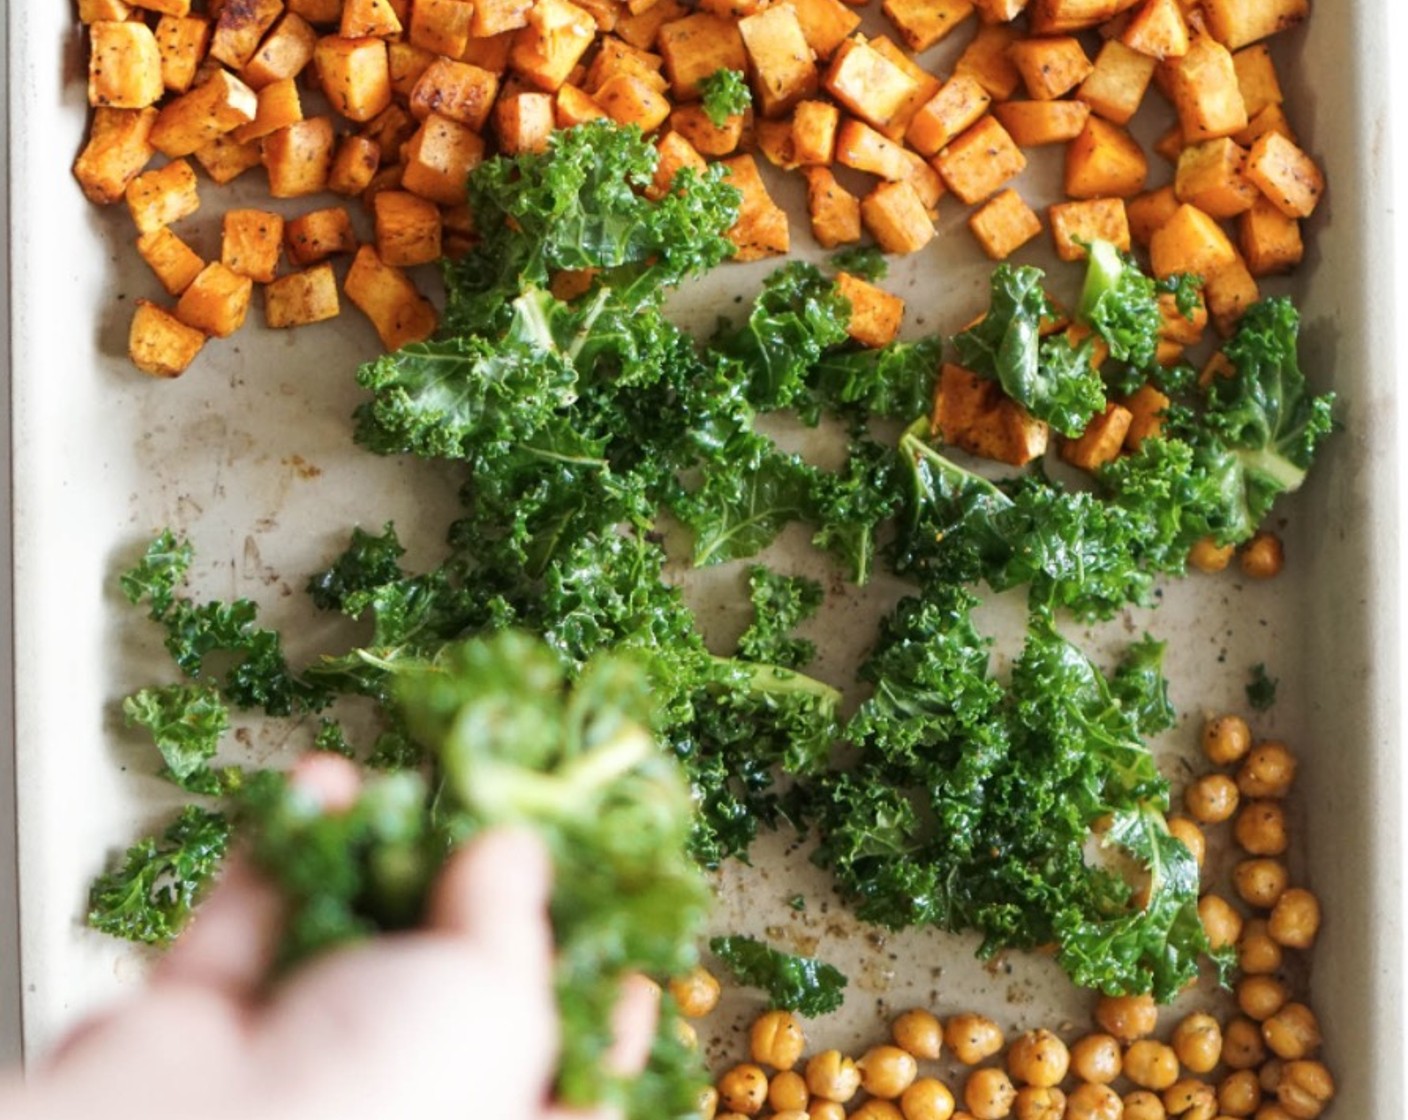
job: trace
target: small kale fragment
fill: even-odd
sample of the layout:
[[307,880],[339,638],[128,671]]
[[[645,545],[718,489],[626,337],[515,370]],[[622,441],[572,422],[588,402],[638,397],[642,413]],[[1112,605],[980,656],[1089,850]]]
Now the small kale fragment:
[[738,651],[740,657],[749,661],[775,665],[787,669],[795,669],[813,659],[816,653],[815,644],[811,640],[789,636],[795,627],[816,613],[823,601],[822,587],[818,582],[804,577],[781,575],[762,565],[752,565],[748,570],[750,598],[754,612],[753,621],[740,637]]
[[234,778],[234,773],[219,774],[210,768],[209,761],[216,754],[220,739],[229,726],[228,712],[214,686],[169,685],[142,689],[123,700],[123,711],[128,724],[142,726],[148,730],[165,763],[162,775],[188,791],[206,794],[220,793]]
[[729,117],[741,114],[751,107],[752,101],[745,75],[739,70],[721,68],[699,80],[698,84],[705,113],[715,127],[723,127]]
[[756,939],[741,934],[710,939],[709,948],[728,969],[738,983],[764,990],[774,1007],[813,1017],[832,1012],[842,1005],[848,978],[837,968],[820,960],[784,953]]
[[1249,681],[1245,688],[1246,696],[1249,704],[1255,711],[1264,712],[1270,709],[1276,702],[1278,679],[1270,677],[1264,663],[1257,663],[1251,668]]

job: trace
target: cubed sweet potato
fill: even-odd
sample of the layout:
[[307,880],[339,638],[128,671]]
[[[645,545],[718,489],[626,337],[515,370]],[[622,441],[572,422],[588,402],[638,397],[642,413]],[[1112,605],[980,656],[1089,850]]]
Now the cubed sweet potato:
[[1182,204],[1166,222],[1152,235],[1149,246],[1151,266],[1155,276],[1161,279],[1179,273],[1188,273],[1206,278],[1236,261],[1236,252],[1230,241],[1214,219],[1194,206]]
[[1206,35],[1197,35],[1183,57],[1162,62],[1160,71],[1165,77],[1170,98],[1175,103],[1185,144],[1237,134],[1248,125],[1248,119],[1231,54],[1225,46]]
[[903,101],[891,120],[882,131],[891,139],[898,142],[903,140],[910,121],[922,106],[932,98],[942,86],[940,79],[921,66],[905,49],[886,36],[875,36],[869,40],[869,45],[904,71],[915,85],[908,97]]
[[837,134],[840,122],[840,115],[837,107],[827,102],[812,100],[805,100],[797,105],[792,118],[792,134],[794,154],[798,164],[829,164],[834,160]]
[[1299,220],[1287,215],[1269,199],[1262,197],[1257,200],[1250,209],[1239,218],[1238,233],[1239,245],[1247,267],[1253,277],[1262,277],[1290,270],[1300,263],[1304,250]]
[[662,198],[671,191],[678,173],[686,168],[701,176],[707,171],[707,164],[701,153],[680,133],[668,130],[656,142],[658,159],[652,183],[644,192],[648,198],[657,199]]
[[567,128],[592,120],[605,118],[606,114],[589,94],[575,85],[565,83],[554,93],[554,115],[557,128]]
[[1180,204],[1170,184],[1152,191],[1142,193],[1126,200],[1126,213],[1133,243],[1147,248],[1155,231],[1174,215]]
[[[745,131],[745,122],[752,122],[752,114],[735,114],[725,118],[722,124],[715,125],[700,102],[688,102],[674,107],[668,118],[670,129],[686,140],[702,156],[714,158],[732,155],[738,150]],[[764,124],[786,126],[786,122],[771,121]]]
[[315,210],[290,219],[285,224],[284,237],[290,258],[296,265],[305,266],[326,260],[330,255],[354,253],[358,247],[358,240],[348,212],[343,206]]
[[307,21],[295,13],[286,11],[274,25],[241,73],[243,80],[258,92],[269,84],[297,77],[314,58],[318,34]]
[[261,139],[280,128],[286,127],[303,119],[303,111],[296,81],[289,77],[266,85],[258,92],[256,114],[252,120],[232,130],[232,134],[238,142],[248,142]]
[[841,0],[790,0],[795,10],[808,44],[817,57],[823,60],[828,60],[860,24],[862,18]]
[[1248,154],[1229,137],[1187,146],[1180,155],[1174,181],[1175,193],[1180,202],[1190,203],[1216,218],[1232,217],[1249,209],[1258,196],[1258,190],[1244,174]]
[[931,157],[983,117],[991,102],[990,95],[972,75],[956,74],[916,111],[909,121],[905,136],[907,143],[923,156]]
[[1141,6],[1133,12],[1120,39],[1124,44],[1134,50],[1158,60],[1181,57],[1188,52],[1190,42],[1189,27],[1179,0],[1144,0]]
[[1263,43],[1259,43],[1233,53],[1233,62],[1238,84],[1249,119],[1254,117],[1270,105],[1282,105],[1283,95],[1269,46]]
[[275,329],[291,328],[334,318],[340,313],[340,303],[335,275],[330,264],[321,264],[306,270],[283,277],[267,285],[264,291],[266,326]]
[[183,292],[175,308],[175,316],[183,323],[213,337],[227,337],[237,331],[245,320],[253,288],[253,280],[235,272],[220,262],[209,263]]
[[392,102],[392,91],[386,42],[376,37],[349,39],[338,36],[325,36],[318,41],[315,51],[315,64],[321,87],[334,111],[353,121],[366,122],[378,115]]
[[1295,144],[1277,132],[1267,132],[1254,143],[1245,160],[1245,177],[1268,199],[1289,218],[1304,218],[1313,213],[1324,190],[1324,178],[1315,162]]
[[[589,12],[567,0],[537,0],[527,11],[525,25],[515,32],[510,57],[510,68],[541,91],[554,92],[566,81],[595,38],[596,24]],[[476,17],[480,7],[476,3]]]
[[614,36],[607,35],[599,39],[595,57],[588,68],[583,87],[594,95],[606,80],[619,73],[629,73],[646,80],[656,89],[662,92],[668,88],[669,83],[662,71],[663,60],[659,55],[633,46]]
[[496,74],[469,64],[441,58],[432,62],[416,83],[409,99],[409,107],[414,117],[423,120],[433,112],[459,122],[474,131],[481,132],[486,124],[498,91],[499,80]]
[[510,154],[545,151],[555,127],[555,118],[552,95],[534,91],[521,91],[501,95],[495,104],[493,113],[494,127],[501,151]]
[[470,0],[414,0],[407,37],[410,44],[434,54],[458,59],[469,42],[474,5]]
[[1124,449],[1136,453],[1145,439],[1160,437],[1163,425],[1163,417],[1171,403],[1170,398],[1153,386],[1146,383],[1123,401],[1123,406],[1130,414],[1130,421],[1124,437]]
[[464,201],[468,174],[484,159],[485,145],[481,137],[464,125],[437,114],[432,114],[424,120],[406,148],[403,181],[404,189],[444,205],[453,205]]
[[147,233],[194,213],[200,204],[195,173],[186,160],[178,159],[160,168],[137,175],[127,186],[125,196],[130,213],[139,232]]
[[905,107],[919,85],[906,71],[871,45],[857,38],[848,40],[835,53],[823,79],[826,90],[844,107],[865,122],[882,131],[890,125]]
[[1090,106],[1093,112],[1116,124],[1125,125],[1131,120],[1142,103],[1157,66],[1157,60],[1129,48],[1117,39],[1108,39],[1101,47],[1091,72],[1077,90],[1076,97]]
[[932,430],[946,443],[978,456],[1021,467],[1044,454],[1049,438],[1049,426],[1032,417],[1024,408],[1004,395],[997,381],[981,377],[958,365],[947,363],[942,366],[935,394]]
[[695,100],[701,96],[699,83],[721,68],[746,72],[748,64],[746,48],[736,24],[705,12],[699,12],[665,24],[660,28],[658,46],[675,99],[680,101]]
[[260,165],[262,161],[262,142],[240,142],[228,133],[214,139],[193,154],[196,160],[215,183],[223,185],[232,181],[247,171]]
[[327,189],[335,151],[336,137],[331,120],[326,117],[313,117],[275,132],[262,140],[262,161],[268,174],[269,192],[274,198],[291,198],[318,193]]
[[859,199],[840,185],[828,167],[816,165],[801,168],[807,183],[807,202],[812,235],[822,248],[830,248],[859,241],[861,236],[861,215]]
[[725,180],[742,194],[738,218],[726,235],[737,246],[733,260],[746,261],[762,259],[768,256],[786,253],[790,246],[788,216],[771,197],[752,157],[747,154],[720,161],[726,171]]
[[347,298],[366,315],[376,330],[384,349],[392,351],[412,342],[424,341],[434,333],[437,323],[434,307],[419,292],[403,271],[381,261],[374,247],[365,244],[358,250],[344,283]]
[[774,166],[786,171],[795,170],[798,166],[792,141],[792,132],[789,121],[785,119],[774,119],[758,118],[753,121],[751,136],[756,151]]
[[1230,49],[1235,50],[1301,23],[1309,14],[1311,0],[1204,0],[1202,7],[1209,31],[1218,40]]
[[[678,0],[655,0],[648,7],[637,12],[629,11],[617,19],[615,34],[632,45],[645,50],[654,50],[657,44],[660,28],[665,24],[684,17],[690,11]],[[841,0],[831,0],[837,3]]]
[[323,26],[334,25],[339,22],[344,0],[286,0],[288,10],[297,14],[311,24]]
[[1083,260],[1087,254],[1085,246],[1097,239],[1110,242],[1123,251],[1130,251],[1131,238],[1124,201],[1120,198],[1099,198],[1055,204],[1049,208],[1049,220],[1056,251],[1063,261]]
[[1219,333],[1225,337],[1231,335],[1248,307],[1261,298],[1258,283],[1240,256],[1234,263],[1208,277],[1204,289],[1204,295],[1209,315]]
[[1280,134],[1293,143],[1297,142],[1295,134],[1281,105],[1268,105],[1250,119],[1246,128],[1232,136],[1240,146],[1249,149],[1264,135],[1274,132]]
[[486,38],[515,31],[527,27],[529,23],[528,14],[534,5],[532,0],[479,0],[473,4],[471,24],[471,36],[475,38]]
[[392,4],[387,0],[344,0],[339,26],[339,36],[349,39],[372,37],[387,39],[400,36],[404,30],[403,24]]
[[163,15],[159,20],[154,31],[161,63],[161,79],[166,90],[182,94],[190,89],[198,69],[205,56],[211,33],[210,23],[204,17]]
[[1194,303],[1190,315],[1184,315],[1174,293],[1163,292],[1158,295],[1158,304],[1162,320],[1159,337],[1186,346],[1197,346],[1202,340],[1209,317],[1208,309],[1201,295]]
[[631,73],[618,73],[609,78],[593,95],[593,99],[608,116],[619,124],[636,126],[645,134],[651,133],[669,118],[671,105],[666,97],[647,80]]
[[955,63],[954,76],[966,75],[979,83],[993,100],[1002,101],[1010,98],[1021,83],[1021,76],[1008,56],[1008,50],[1020,37],[1019,30],[1007,24],[987,24],[982,26]]
[[1113,461],[1120,453],[1133,419],[1130,409],[1110,401],[1103,412],[1092,417],[1081,437],[1062,441],[1061,458],[1081,470],[1092,471]]
[[133,6],[122,0],[78,0],[77,8],[79,23],[86,25],[101,21],[110,21],[121,22],[131,19],[133,14]]
[[850,310],[846,329],[849,336],[863,346],[875,348],[886,346],[897,337],[903,318],[905,303],[903,299],[853,274],[842,270],[837,273],[835,280],[837,292],[849,302]]
[[990,259],[1001,261],[1038,235],[1042,229],[1040,218],[1014,189],[1009,188],[1000,192],[972,214],[968,221],[970,229]]
[[389,79],[393,95],[393,103],[408,101],[421,78],[439,56],[403,40],[394,40],[387,43],[387,62]]
[[1026,159],[1003,126],[990,114],[971,127],[939,153],[934,163],[946,186],[964,203],[971,204],[983,201],[1026,167]]
[[232,271],[261,283],[273,281],[277,269],[284,235],[284,218],[276,213],[252,209],[232,209],[223,214],[221,262]]
[[800,101],[816,93],[818,86],[818,74],[802,26],[792,5],[785,2],[739,19],[738,26],[751,66],[751,72],[759,110],[764,117],[774,118],[782,116]]
[[221,5],[214,27],[209,48],[209,56],[236,71],[242,71],[253,58],[260,43],[284,10],[283,0],[236,0]]
[[207,79],[161,107],[149,138],[156,150],[172,158],[190,155],[216,138],[254,120],[258,109],[258,96],[240,79],[218,67]]
[[371,182],[380,166],[380,149],[376,142],[361,136],[344,136],[339,140],[329,174],[328,189],[335,193],[351,197],[361,194]]
[[1099,26],[1137,4],[1140,0],[1033,0],[1027,9],[1033,34],[1044,35],[1062,34]]
[[102,20],[89,24],[90,46],[88,77],[88,100],[92,107],[139,109],[155,104],[164,94],[161,53],[154,32],[140,21],[114,21]]
[[144,299],[138,299],[129,332],[129,357],[139,370],[152,376],[176,378],[189,367],[205,343],[206,334],[183,323],[167,311]]
[[136,243],[138,253],[148,265],[169,295],[177,296],[189,285],[205,266],[205,261],[185,242],[165,225],[138,236]]
[[73,172],[87,199],[98,204],[111,204],[123,198],[128,186],[156,153],[150,142],[150,134],[158,113],[154,107],[139,109],[115,109],[100,107],[94,111],[88,142],[74,164]]
[[1072,36],[1021,39],[1013,43],[1008,51],[1008,55],[1020,74],[1031,98],[1037,100],[1046,100],[1059,97],[1078,86],[1091,72],[1093,68],[1078,39]]
[[398,154],[404,159],[403,146],[408,143],[419,127],[417,122],[401,104],[393,103],[358,130],[357,135],[376,144],[383,162],[390,164],[397,162]]
[[919,251],[935,237],[934,219],[913,184],[907,180],[877,184],[860,202],[861,222],[884,252],[907,253]]
[[377,193],[373,201],[377,253],[385,264],[397,267],[409,267],[433,262],[441,256],[442,222],[439,209],[434,202],[403,190],[388,190]]
[[1148,162],[1140,145],[1125,129],[1092,114],[1087,120],[1082,133],[1067,146],[1064,185],[1067,196],[1076,199],[1108,197],[1126,198],[1142,192],[1148,175]]
[[973,15],[974,7],[970,0],[883,0],[882,10],[894,25],[910,51],[920,53],[930,49]]
[[995,104],[991,112],[1021,148],[1027,148],[1071,141],[1081,134],[1091,108],[1080,100],[1040,100],[1020,101],[1014,100]]

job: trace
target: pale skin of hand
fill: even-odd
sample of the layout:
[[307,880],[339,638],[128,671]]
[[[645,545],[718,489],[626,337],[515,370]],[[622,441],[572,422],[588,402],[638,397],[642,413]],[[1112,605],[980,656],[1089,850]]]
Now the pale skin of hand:
[[[425,928],[329,954],[292,975],[270,993],[265,982],[279,924],[279,902],[272,888],[236,858],[183,936],[155,968],[147,988],[124,1004],[78,1028],[24,1084],[0,1080],[0,1118],[23,1120],[381,1120],[483,1115],[500,1120],[568,1120],[548,1098],[557,1045],[557,1021],[551,986],[552,942],[546,912],[551,873],[545,850],[529,833],[506,830],[486,835],[453,856],[435,884]],[[628,1073],[642,1066],[653,1028],[655,989],[645,981],[626,984],[616,1019],[615,1067]],[[333,808],[356,795],[356,773],[340,759],[322,757],[301,763],[296,779]]]

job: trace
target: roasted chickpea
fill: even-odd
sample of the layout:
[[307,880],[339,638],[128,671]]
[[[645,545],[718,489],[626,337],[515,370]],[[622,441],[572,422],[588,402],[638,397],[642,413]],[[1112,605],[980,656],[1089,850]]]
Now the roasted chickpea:
[[[1221,1059],[1222,1043],[1222,1030],[1216,1018],[1206,1013],[1193,1013],[1182,1019],[1174,1029],[1171,1044],[1182,1066],[1195,1074],[1205,1074],[1215,1068]],[[1176,1111],[1169,1106],[1169,1112]]]
[[897,1099],[914,1081],[918,1072],[916,1059],[912,1054],[896,1046],[880,1045],[870,1049],[855,1063],[861,1075],[861,1087],[873,1097],[888,1100]]
[[1214,950],[1237,944],[1243,928],[1243,917],[1222,897],[1211,892],[1199,898],[1197,910],[1210,946]]
[[1079,1080],[1100,1084],[1107,1084],[1114,1081],[1120,1074],[1122,1066],[1122,1056],[1118,1041],[1112,1035],[1098,1033],[1084,1036],[1071,1046],[1071,1071]]
[[1222,1113],[1229,1116],[1240,1117],[1252,1115],[1260,1105],[1262,1100],[1262,1091],[1255,1071],[1248,1069],[1233,1072],[1224,1079],[1218,1089],[1218,1104]]
[[1123,1072],[1126,1078],[1139,1087],[1161,1092],[1178,1081],[1179,1065],[1176,1053],[1169,1045],[1150,1039],[1141,1039],[1131,1044],[1124,1055]]
[[810,1093],[814,1096],[844,1104],[851,1099],[860,1088],[861,1075],[854,1061],[836,1050],[827,1050],[814,1055],[805,1066],[805,1080]]
[[1267,922],[1263,919],[1255,919],[1246,923],[1237,947],[1239,968],[1247,975],[1263,975],[1275,973],[1281,968],[1284,957],[1283,947],[1269,935]]
[[845,1106],[837,1102],[811,1098],[807,1110],[810,1120],[845,1120],[846,1116]]
[[774,1075],[770,1082],[768,1092],[768,1104],[775,1112],[794,1111],[807,1111],[810,1097],[805,1080],[802,1075],[793,1070],[784,1070]]
[[1005,1040],[1000,1027],[992,1020],[978,1014],[964,1013],[950,1018],[945,1026],[944,1042],[957,1060],[966,1065],[976,1064],[1000,1051]]
[[1234,835],[1238,844],[1249,853],[1256,856],[1278,856],[1284,854],[1288,846],[1288,842],[1284,810],[1279,803],[1267,800],[1257,800],[1246,804],[1236,818],[1234,826]]
[[1189,784],[1184,793],[1184,805],[1191,818],[1203,824],[1221,823],[1231,818],[1236,811],[1239,800],[1239,794],[1235,783],[1231,777],[1220,773],[1209,773],[1201,776]]
[[810,1114],[805,1111],[797,1111],[785,1111],[772,1113],[770,1120],[810,1120]]
[[1303,1003],[1293,1002],[1287,1004],[1262,1023],[1262,1036],[1268,1048],[1281,1059],[1292,1061],[1307,1058],[1319,1048],[1322,1040],[1317,1018],[1311,1009]]
[[1085,1082],[1073,1089],[1067,1097],[1067,1120],[1119,1120],[1124,1112],[1124,1103],[1120,1097],[1109,1085],[1090,1082]]
[[1201,738],[1202,748],[1209,761],[1218,766],[1229,766],[1238,762],[1248,753],[1251,745],[1251,734],[1249,726],[1241,716],[1229,714],[1210,719],[1204,723]]
[[1217,1111],[1216,1095],[1212,1086],[1198,1079],[1182,1078],[1164,1091],[1162,1099],[1168,1115],[1181,1117],[1185,1120],[1213,1120]]
[[904,1120],[901,1111],[892,1101],[880,1099],[869,1099],[850,1113],[851,1120]]
[[1247,1018],[1238,1017],[1229,1021],[1223,1029],[1222,1061],[1232,1070],[1253,1070],[1266,1059],[1266,1050],[1259,1024]]
[[1166,1111],[1159,1095],[1145,1090],[1137,1090],[1124,1096],[1124,1107],[1123,1120],[1165,1120]]
[[1036,1087],[1050,1087],[1058,1085],[1064,1078],[1071,1062],[1069,1050],[1061,1039],[1049,1030],[1038,1029],[1023,1033],[1009,1045],[1006,1059],[1008,1071],[1013,1079]]
[[1225,570],[1235,552],[1235,545],[1219,545],[1210,537],[1203,537],[1196,541],[1191,548],[1188,559],[1189,565],[1201,572],[1212,574]]
[[1250,578],[1261,580],[1273,578],[1281,572],[1284,566],[1284,547],[1282,541],[1275,533],[1263,530],[1256,533],[1241,549],[1240,558],[1241,571]]
[[1327,1067],[1321,1062],[1309,1060],[1287,1062],[1276,1090],[1277,1100],[1282,1109],[1297,1120],[1311,1120],[1320,1114],[1335,1092],[1334,1081]]
[[1067,1099],[1065,1093],[1059,1088],[1028,1085],[1017,1091],[1014,1110],[1018,1120],[1062,1120],[1067,1111]]
[[1240,861],[1235,867],[1233,873],[1234,886],[1239,897],[1250,906],[1262,909],[1271,909],[1288,886],[1289,875],[1284,863],[1276,859],[1261,857]]
[[1102,1029],[1122,1043],[1127,1044],[1152,1033],[1156,1027],[1158,1012],[1153,996],[1146,994],[1131,996],[1102,996],[1097,1002],[1094,1013],[1095,1019]]
[[697,1108],[700,1120],[714,1120],[719,1100],[719,1095],[717,1089],[711,1085],[700,1091],[697,1101]]
[[1302,888],[1290,888],[1283,893],[1276,903],[1267,921],[1267,931],[1270,937],[1282,946],[1299,949],[1309,949],[1315,941],[1321,921],[1321,912],[1318,900],[1314,894]]
[[1274,1095],[1280,1083],[1286,1063],[1278,1058],[1270,1058],[1261,1065],[1257,1073],[1259,1084],[1264,1094]]
[[805,1048],[805,1037],[799,1020],[791,1011],[773,1010],[765,1013],[755,1020],[750,1031],[750,1056],[755,1063],[771,1066],[778,1070],[790,1070],[800,1058]]
[[1197,823],[1185,816],[1175,816],[1168,819],[1168,827],[1170,834],[1183,843],[1195,860],[1199,868],[1203,867],[1206,854],[1206,836]]
[[964,1102],[968,1112],[978,1120],[1001,1120],[1010,1114],[1016,1097],[1016,1090],[1005,1071],[999,1068],[991,1067],[976,1070],[970,1074],[964,1088]]
[[733,1067],[720,1078],[717,1086],[720,1100],[730,1112],[753,1116],[761,1110],[767,1098],[768,1080],[764,1071],[755,1064],[744,1063]]
[[906,1011],[896,1018],[892,1025],[891,1031],[894,1042],[919,1060],[936,1060],[942,1052],[943,1036],[942,1026],[938,1018],[926,1010],[917,1008]]
[[1268,1103],[1261,1106],[1255,1114],[1255,1120],[1295,1120],[1277,1103]]
[[748,1120],[748,1118],[742,1114],[733,1112],[717,1113],[714,1120]]
[[687,973],[670,981],[668,986],[681,1014],[690,1018],[702,1017],[713,1011],[720,1000],[721,984],[705,967],[697,966]]
[[1241,977],[1236,986],[1236,997],[1239,1008],[1249,1018],[1261,1023],[1278,1012],[1288,1001],[1289,993],[1284,983],[1272,976],[1254,975]]
[[697,1031],[691,1023],[681,1018],[674,1021],[673,1028],[679,1041],[689,1049],[694,1050],[698,1049],[698,1038]]
[[1249,799],[1262,798],[1283,798],[1288,794],[1294,781],[1297,765],[1296,759],[1286,744],[1274,739],[1255,744],[1238,770],[1236,780],[1240,793]]
[[956,1103],[952,1092],[944,1082],[932,1077],[924,1077],[914,1081],[900,1097],[900,1108],[905,1120],[951,1120],[954,1114]]

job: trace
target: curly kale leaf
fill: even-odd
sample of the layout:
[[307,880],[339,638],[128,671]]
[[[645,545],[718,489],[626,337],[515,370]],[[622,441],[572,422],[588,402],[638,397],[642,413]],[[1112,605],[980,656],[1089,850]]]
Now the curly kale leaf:
[[403,574],[398,562],[405,552],[396,535],[393,525],[388,521],[381,535],[370,534],[359,527],[354,528],[349,546],[328,569],[309,578],[306,589],[316,607],[325,610],[342,610],[350,595],[369,590],[402,578]]
[[859,587],[869,581],[875,563],[881,527],[897,514],[902,504],[902,496],[897,483],[899,469],[893,450],[868,439],[853,441],[845,464],[840,471],[818,471],[813,474],[807,502],[808,508],[807,520],[817,528],[811,542],[817,547],[825,550],[843,564],[848,578]]
[[753,620],[739,639],[738,656],[746,660],[791,669],[797,668],[813,659],[817,653],[815,643],[807,639],[791,636],[791,631],[816,613],[824,600],[821,583],[805,577],[782,575],[762,565],[753,565],[748,569],[749,595],[754,614]]
[[189,542],[179,538],[168,528],[150,543],[138,564],[120,574],[120,586],[126,599],[135,606],[146,600],[149,608],[149,617],[158,621],[164,618],[175,601],[177,588],[185,579],[193,558],[193,551]]
[[896,341],[879,348],[835,349],[824,354],[813,364],[809,378],[815,398],[826,407],[838,412],[907,420],[928,410],[931,405],[943,344],[940,336],[930,335],[913,342]]
[[[1156,353],[1164,321],[1158,300],[1159,286],[1141,270],[1134,258],[1107,241],[1097,240],[1089,245],[1085,281],[1076,312],[1076,321],[1091,328],[1106,344],[1112,358],[1141,371],[1157,366]],[[1192,315],[1189,307],[1184,313]]]
[[841,249],[831,255],[827,263],[835,270],[847,272],[873,283],[885,278],[888,272],[889,263],[883,251],[872,244]]
[[1248,702],[1252,709],[1258,712],[1265,712],[1275,705],[1279,680],[1269,675],[1264,663],[1257,663],[1251,668],[1249,681],[1245,687],[1245,692]]
[[726,967],[738,983],[765,991],[773,1007],[813,1017],[829,1013],[842,1006],[848,978],[836,967],[816,959],[784,953],[754,938],[740,935],[711,938],[709,948]]
[[1131,717],[1139,736],[1149,736],[1176,726],[1176,714],[1167,695],[1167,681],[1163,674],[1163,659],[1167,644],[1146,636],[1129,647],[1110,681],[1111,694]]
[[746,78],[742,71],[725,68],[721,68],[700,80],[698,85],[704,110],[712,124],[719,128],[723,127],[730,117],[741,114],[751,107],[752,101]]
[[229,726],[228,713],[215,687],[170,686],[144,688],[123,701],[123,711],[128,724],[144,727],[149,731],[165,764],[162,775],[191,792],[212,794],[221,792],[234,777],[232,773],[218,774],[210,768],[209,762],[216,754],[221,737]]

